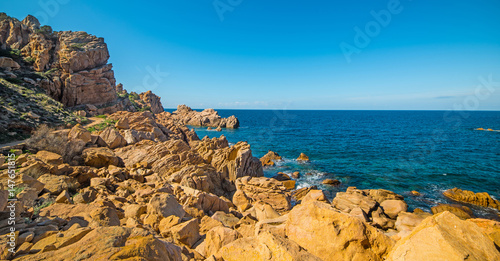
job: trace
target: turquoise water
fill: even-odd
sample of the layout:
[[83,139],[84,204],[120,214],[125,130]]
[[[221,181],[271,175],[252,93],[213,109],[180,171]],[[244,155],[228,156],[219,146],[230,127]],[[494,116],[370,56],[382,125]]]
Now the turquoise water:
[[[204,128],[195,128],[201,139],[206,135],[210,137],[225,135],[231,144],[240,141],[248,141],[251,145],[254,156],[262,157],[268,150],[273,150],[286,159],[275,167],[265,168],[265,176],[272,176],[281,171],[287,173],[300,171],[302,176],[297,181],[297,187],[316,185],[327,191],[332,199],[336,192],[344,190],[349,186],[355,186],[362,189],[379,188],[387,189],[403,195],[411,208],[419,207],[428,210],[439,202],[452,203],[441,195],[444,190],[455,187],[480,192],[486,192],[500,200],[500,132],[479,131],[474,128],[489,128],[500,131],[500,112],[393,111],[282,111],[260,110],[218,110],[219,114],[224,117],[235,115],[239,118],[241,127],[235,130],[208,131]],[[320,182],[326,178],[339,179],[343,184],[338,187],[323,186]],[[474,212],[480,216],[496,215],[494,211],[473,207]],[[298,163],[294,160],[302,152],[309,156],[310,163]],[[409,194],[413,189],[423,194],[419,198]]]

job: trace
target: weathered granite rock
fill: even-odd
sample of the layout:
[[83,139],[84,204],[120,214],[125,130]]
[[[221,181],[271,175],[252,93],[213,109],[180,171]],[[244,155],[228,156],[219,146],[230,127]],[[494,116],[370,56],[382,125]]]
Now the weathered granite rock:
[[288,215],[288,219],[286,223],[286,234],[289,239],[296,242],[310,253],[324,260],[384,260],[394,243],[390,238],[386,236],[375,228],[360,220],[340,212],[324,202],[313,201],[305,204],[301,204],[293,208]]
[[500,260],[500,252],[496,249],[492,240],[486,236],[478,226],[472,222],[463,221],[449,212],[444,212],[427,218],[423,221],[407,236],[398,241],[389,254],[386,260],[444,260]]
[[0,57],[0,68],[5,69],[11,70],[12,69],[20,69],[20,65],[11,58],[7,57]]
[[231,147],[230,147],[217,150],[212,158],[211,165],[215,167],[217,171],[221,173],[223,178],[233,182],[238,178],[247,176],[254,177],[263,177],[263,171],[262,166],[258,158],[252,156],[252,152],[248,143],[244,142],[239,142]]
[[5,17],[5,19],[0,20],[0,47],[3,49],[9,48],[14,49],[20,49],[29,42],[30,33],[33,33],[32,27],[28,27],[26,24],[27,20],[23,20],[24,23],[20,22],[18,19],[7,16],[5,13],[0,13],[0,17],[1,16]]
[[57,247],[52,251],[47,252],[43,251],[30,255],[22,256],[16,259],[24,261],[43,260],[82,260],[86,259],[101,260],[162,260],[173,261],[182,260],[181,248],[170,243],[156,239],[143,230],[115,226],[111,227],[100,227],[93,230],[84,235],[81,239],[66,246],[58,248]]
[[477,218],[473,219],[469,219],[466,221],[475,223],[483,232],[485,234],[494,242],[498,250],[500,251],[500,222],[492,220],[486,219]]
[[185,213],[182,207],[177,201],[174,195],[167,193],[158,193],[153,195],[149,202],[147,206],[147,214],[153,214],[160,215],[164,217],[168,217],[169,216],[174,215],[180,218],[184,217]]
[[177,110],[172,113],[167,116],[182,124],[194,126],[216,127],[225,128],[239,128],[239,121],[235,116],[231,116],[227,118],[221,118],[215,110],[211,109],[206,109],[200,112],[192,110],[191,108],[185,105],[178,105]]
[[88,148],[82,151],[82,156],[86,165],[91,166],[97,168],[106,167],[110,165],[119,166],[122,164],[120,158],[115,155],[113,151],[108,148],[101,147],[99,148]]
[[479,193],[475,193],[471,191],[463,190],[457,188],[453,188],[445,191],[443,195],[451,199],[456,201],[468,203],[485,207],[490,207],[495,209],[500,210],[500,201],[493,199],[488,193],[484,192]]
[[306,154],[302,153],[301,153],[297,159],[297,161],[301,161],[305,162],[309,161],[309,158]]
[[[272,208],[279,212],[289,210],[291,207],[291,197],[281,182],[273,179],[262,177],[257,178],[255,177],[243,177],[236,180],[237,193],[240,194],[238,200],[241,201],[241,198],[245,199],[251,204],[255,202],[261,201],[267,203],[272,206]],[[237,206],[242,204],[239,202],[235,202],[233,197],[233,203]]]
[[226,261],[255,260],[260,260],[264,261],[268,260],[281,261],[290,260],[313,261],[317,261],[322,260],[317,257],[307,252],[296,243],[283,237],[266,232],[264,232],[255,237],[241,238],[223,246],[216,255]]
[[261,156],[260,160],[263,166],[274,166],[275,164],[274,160],[275,161],[283,160],[281,159],[283,158],[276,153],[277,152],[270,151],[262,157]]
[[127,145],[127,142],[123,136],[115,129],[111,127],[108,127],[99,134],[99,135],[106,143],[110,149],[113,149],[121,147]]
[[160,97],[154,94],[150,91],[149,91],[139,94],[140,98],[151,110],[151,112],[156,113],[154,114],[160,113],[164,111],[163,105],[161,104]]
[[222,226],[218,226],[209,230],[206,235],[205,244],[205,256],[209,256],[214,255],[218,252],[220,248],[236,240],[242,236],[236,231],[232,229]]
[[436,214],[447,211],[453,214],[462,219],[469,219],[474,217],[474,215],[470,208],[466,207],[467,206],[455,205],[443,204],[439,204],[439,205],[432,207],[431,210],[433,214]]

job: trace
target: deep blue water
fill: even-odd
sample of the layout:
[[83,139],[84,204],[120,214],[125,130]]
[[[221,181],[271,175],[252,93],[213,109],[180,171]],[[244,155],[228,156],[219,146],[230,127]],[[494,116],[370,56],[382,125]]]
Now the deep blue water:
[[[418,207],[428,210],[439,202],[450,203],[442,194],[444,190],[455,187],[480,192],[486,192],[500,200],[500,132],[474,130],[479,127],[500,130],[500,112],[483,111],[465,112],[423,111],[290,111],[254,110],[217,110],[222,117],[233,115],[239,117],[241,128],[234,130],[208,131],[204,128],[195,128],[201,139],[206,135],[210,137],[225,135],[230,143],[245,141],[250,142],[254,156],[262,157],[268,150],[273,150],[286,159],[276,167],[265,168],[265,176],[272,176],[280,171],[287,173],[300,171],[302,176],[297,181],[298,187],[315,185],[330,192],[330,198],[334,198],[335,192],[344,190],[349,186],[355,186],[361,189],[382,188],[404,195],[411,209]],[[334,188],[322,185],[321,181],[326,178],[340,179],[342,185]],[[294,160],[302,152],[309,156],[310,163],[300,164]],[[495,213],[479,208],[473,208],[477,215],[483,216]],[[423,196],[417,197],[409,195],[411,190],[419,191]]]

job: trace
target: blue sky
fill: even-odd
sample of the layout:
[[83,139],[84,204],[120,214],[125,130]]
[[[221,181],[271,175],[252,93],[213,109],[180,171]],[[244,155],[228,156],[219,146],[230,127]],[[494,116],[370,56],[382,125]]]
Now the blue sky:
[[[57,30],[85,31],[104,38],[109,48],[117,82],[121,82],[127,90],[139,92],[151,89],[160,96],[165,107],[171,108],[179,104],[187,104],[194,108],[277,109],[422,109],[446,110],[460,107],[485,110],[500,110],[500,80],[500,2],[488,0],[466,1],[395,0],[383,1],[356,0],[350,1],[280,1],[281,3],[259,0],[148,1],[142,4],[133,4],[122,1],[94,1],[58,0],[22,1],[1,1],[0,10],[21,20],[30,13]],[[481,82],[480,78],[492,79],[494,83],[477,90]],[[355,52],[346,56],[341,46],[350,46]],[[362,32],[357,34],[356,27]]]

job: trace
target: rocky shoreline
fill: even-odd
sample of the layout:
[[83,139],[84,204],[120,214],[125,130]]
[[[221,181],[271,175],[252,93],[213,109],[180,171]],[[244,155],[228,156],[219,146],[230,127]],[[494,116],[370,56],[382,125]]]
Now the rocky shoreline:
[[[272,178],[264,177],[263,168],[274,165],[282,157],[271,151],[260,159],[254,157],[249,143],[239,142],[231,146],[225,137],[200,139],[195,131],[186,126],[201,126],[213,128],[239,128],[239,120],[234,116],[222,118],[212,108],[198,112],[181,104],[174,113],[164,112],[159,97],[151,92],[139,94],[125,92],[120,84],[116,85],[108,59],[107,49],[102,39],[82,32],[50,32],[30,16],[22,21],[0,15],[0,42],[5,50],[22,49],[21,55],[2,59],[4,86],[10,90],[21,87],[35,91],[41,88],[54,106],[32,121],[25,131],[35,130],[26,142],[13,147],[0,149],[0,259],[27,260],[204,260],[212,261],[257,260],[500,260],[500,222],[475,217],[465,203],[500,210],[500,202],[485,193],[476,193],[453,188],[443,194],[458,204],[434,206],[431,213],[416,209],[410,212],[403,196],[384,189],[361,189],[350,187],[329,200],[323,191],[313,187],[296,189],[295,181],[302,173],[295,172],[290,176],[279,172]],[[12,125],[5,129],[17,129],[22,115],[13,110],[16,106],[5,103],[1,107],[13,116],[2,120]],[[46,72],[55,67],[61,72],[39,80],[12,81],[33,72]],[[53,128],[42,125],[50,123],[50,113],[59,113],[60,124]],[[105,91],[106,95],[91,100],[85,95]],[[302,153],[296,161],[309,161],[309,157]],[[337,186],[338,180],[325,180],[324,184]],[[85,90],[75,98],[69,94],[75,90]],[[33,60],[29,65],[24,54],[30,54]],[[98,84],[103,78],[109,79],[105,86]],[[70,61],[64,62],[60,59],[63,55]],[[24,95],[27,104],[33,101]]]
[[[15,153],[18,170],[16,177],[16,220],[16,253],[9,253],[4,236],[2,246],[2,259],[27,260],[56,260],[67,259],[112,260],[134,258],[145,260],[412,260],[496,260],[500,257],[500,223],[492,220],[473,218],[465,206],[457,205],[440,205],[433,208],[431,214],[418,209],[409,212],[403,196],[387,190],[373,189],[362,190],[352,187],[340,193],[330,202],[323,191],[310,187],[296,190],[294,185],[286,182],[293,179],[282,173],[273,178],[263,177],[263,166],[274,160],[279,160],[279,155],[270,152],[263,160],[253,157],[249,144],[242,141],[230,147],[226,137],[199,139],[196,133],[180,123],[168,113],[134,112],[120,111],[106,116],[115,123],[103,130],[91,132],[80,125],[67,129],[34,134],[26,144],[5,154]],[[453,189],[444,194],[457,201],[493,208],[498,208],[498,202],[486,194]],[[7,180],[8,162],[1,165],[1,202],[6,202],[9,195]],[[5,221],[0,227],[0,234],[8,234],[9,227]],[[43,146],[60,141],[64,149]],[[0,206],[2,216],[9,215],[6,203]],[[303,155],[296,160],[305,160]],[[431,237],[435,242],[428,244]]]

